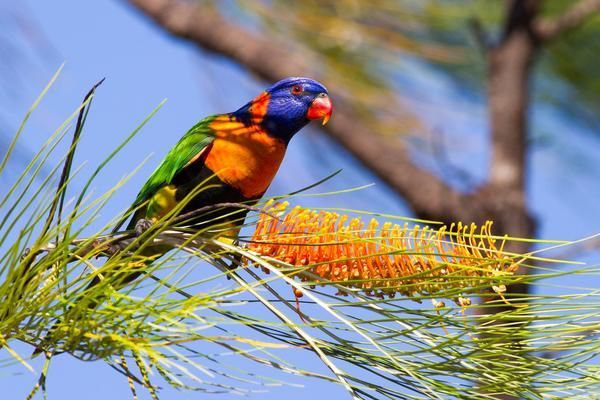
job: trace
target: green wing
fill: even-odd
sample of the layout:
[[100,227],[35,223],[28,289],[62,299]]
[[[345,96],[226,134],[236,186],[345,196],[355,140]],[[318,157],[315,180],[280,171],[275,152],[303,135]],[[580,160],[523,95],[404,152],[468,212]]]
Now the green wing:
[[148,200],[162,187],[170,184],[175,176],[198,154],[208,145],[214,140],[214,131],[209,127],[210,123],[218,116],[211,116],[202,120],[190,129],[169,152],[141,189],[134,202],[125,215],[117,224],[112,232],[118,231],[123,224],[130,216],[130,212]]

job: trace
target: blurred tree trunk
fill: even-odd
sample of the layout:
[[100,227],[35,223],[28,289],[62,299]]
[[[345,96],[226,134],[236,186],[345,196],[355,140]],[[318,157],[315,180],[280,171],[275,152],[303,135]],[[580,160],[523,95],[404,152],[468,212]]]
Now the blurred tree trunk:
[[[483,188],[487,198],[484,202],[492,207],[490,215],[501,232],[520,237],[532,237],[535,233],[535,224],[527,207],[525,187],[529,99],[531,70],[537,54],[539,41],[533,29],[533,24],[539,11],[540,0],[511,0],[506,2],[503,32],[498,42],[487,49],[489,114],[491,133],[491,160],[488,184]],[[529,244],[522,242],[512,242],[510,250],[517,252],[526,252]],[[526,285],[512,288],[513,293],[526,294],[528,290]]]

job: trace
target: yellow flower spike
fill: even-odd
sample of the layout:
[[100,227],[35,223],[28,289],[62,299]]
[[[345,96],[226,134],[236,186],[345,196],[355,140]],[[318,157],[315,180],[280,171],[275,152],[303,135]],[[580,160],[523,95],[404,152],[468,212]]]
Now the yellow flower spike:
[[[289,204],[268,202],[265,208],[266,213],[261,213],[249,249],[259,254],[275,258],[295,266],[308,266],[308,271],[328,282],[337,283],[350,288],[363,290],[366,294],[381,297],[385,295],[392,297],[397,294],[406,296],[435,295],[456,288],[462,293],[487,281],[501,296],[503,286],[496,279],[503,275],[511,275],[516,269],[513,257],[501,253],[506,238],[502,240],[500,250],[496,246],[496,240],[491,237],[491,221],[478,228],[473,224],[466,225],[461,222],[437,230],[427,227],[392,224],[388,222],[381,224],[373,218],[366,224],[359,218],[326,211],[318,211],[296,207],[287,212]],[[469,300],[459,296],[461,306],[464,307]],[[268,216],[276,212],[280,213],[280,220]],[[311,280],[306,276],[298,276],[304,280]]]

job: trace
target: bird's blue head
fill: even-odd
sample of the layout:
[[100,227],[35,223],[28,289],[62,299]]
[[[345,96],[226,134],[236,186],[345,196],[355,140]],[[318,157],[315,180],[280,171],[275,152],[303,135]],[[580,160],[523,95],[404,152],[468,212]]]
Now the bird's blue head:
[[309,122],[315,119],[322,119],[324,125],[329,120],[333,108],[326,88],[320,83],[312,79],[301,77],[291,77],[277,82],[252,101],[233,114],[239,117],[243,117],[251,123],[260,123],[269,135],[281,139],[287,143],[293,136],[297,132]]

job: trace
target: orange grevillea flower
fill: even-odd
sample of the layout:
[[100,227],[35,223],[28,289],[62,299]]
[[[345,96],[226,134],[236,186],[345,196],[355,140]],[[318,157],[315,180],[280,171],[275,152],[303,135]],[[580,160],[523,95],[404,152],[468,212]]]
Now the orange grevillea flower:
[[474,225],[455,224],[435,230],[428,227],[399,225],[388,222],[381,224],[373,218],[367,224],[359,218],[353,218],[333,212],[312,210],[299,207],[288,210],[288,204],[269,202],[259,217],[249,248],[256,253],[283,261],[313,274],[298,273],[303,281],[314,281],[314,274],[323,282],[333,282],[351,288],[360,289],[370,295],[391,296],[398,294],[407,296],[440,294],[447,290],[458,288],[460,292],[483,286],[493,286],[496,291],[502,291],[503,286],[495,283],[500,276],[513,274],[517,267],[511,257],[503,252],[504,239],[499,240],[491,235],[492,222],[488,222],[479,228]]

